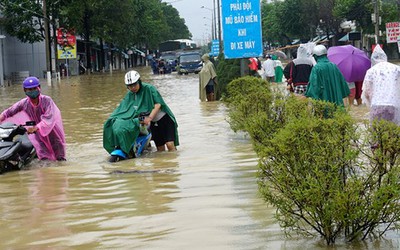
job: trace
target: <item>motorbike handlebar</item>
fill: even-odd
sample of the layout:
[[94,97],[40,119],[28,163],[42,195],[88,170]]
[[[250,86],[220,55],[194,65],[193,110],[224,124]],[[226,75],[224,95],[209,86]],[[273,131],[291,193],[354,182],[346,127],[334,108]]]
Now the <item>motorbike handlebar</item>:
[[35,126],[36,124],[36,122],[34,121],[28,121],[23,125],[21,126]]

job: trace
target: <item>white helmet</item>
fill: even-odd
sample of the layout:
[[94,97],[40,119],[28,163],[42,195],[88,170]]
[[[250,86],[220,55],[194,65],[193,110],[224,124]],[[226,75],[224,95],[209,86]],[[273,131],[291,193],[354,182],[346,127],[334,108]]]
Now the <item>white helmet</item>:
[[125,74],[125,84],[127,85],[131,85],[137,83],[140,78],[140,74],[136,71],[134,70],[132,70],[130,71]]
[[325,46],[323,45],[316,45],[313,50],[313,55],[320,56],[325,55],[327,54],[327,50]]

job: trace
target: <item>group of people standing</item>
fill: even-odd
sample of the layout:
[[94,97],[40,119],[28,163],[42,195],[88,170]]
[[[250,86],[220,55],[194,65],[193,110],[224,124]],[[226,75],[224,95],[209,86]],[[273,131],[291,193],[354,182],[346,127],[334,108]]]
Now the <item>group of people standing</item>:
[[261,72],[261,77],[269,82],[281,83],[282,82],[283,74],[283,67],[282,63],[278,58],[277,56],[273,55],[266,55],[266,59],[265,61],[261,63],[261,68],[260,66]]
[[284,74],[288,82],[288,88],[296,95],[309,98],[331,102],[339,106],[344,106],[344,98],[348,97],[349,105],[353,105],[356,100],[357,105],[361,105],[363,99],[370,108],[370,120],[379,119],[384,119],[400,125],[400,66],[388,62],[387,57],[380,45],[376,46],[371,55],[371,68],[368,69],[363,80],[354,82],[347,82],[339,69],[334,63],[330,62],[327,56],[327,48],[323,45],[316,45],[312,52],[313,58],[309,57],[306,47],[300,46],[297,51],[297,57],[285,66]]

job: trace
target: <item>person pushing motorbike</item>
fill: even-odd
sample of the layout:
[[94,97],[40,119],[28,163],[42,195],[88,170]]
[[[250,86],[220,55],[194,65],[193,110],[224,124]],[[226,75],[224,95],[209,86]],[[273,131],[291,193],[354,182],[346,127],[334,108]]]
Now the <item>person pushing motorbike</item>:
[[[166,147],[170,151],[174,151],[179,144],[179,140],[177,128],[178,126],[174,115],[163,99],[157,89],[152,85],[141,81],[140,75],[136,70],[131,70],[125,74],[125,82],[128,92],[104,124],[103,137],[103,146],[110,154],[116,147],[120,149],[129,156],[133,155],[132,149],[132,145],[139,134],[140,128],[140,124],[150,125],[150,129],[152,133],[152,139],[155,143],[158,151],[165,151]],[[139,122],[138,116],[145,111],[151,113]]]
[[[25,118],[35,122],[36,126],[31,126],[27,128],[27,133],[29,134],[29,138],[36,150],[39,160],[65,161],[65,145],[66,145],[61,113],[57,106],[54,102],[51,97],[41,94],[41,91],[39,79],[35,77],[28,77],[23,82],[23,88],[27,97],[19,101],[4,111],[0,115],[0,123],[8,118],[11,120],[18,120],[20,124]],[[19,114],[22,118],[18,118]]]

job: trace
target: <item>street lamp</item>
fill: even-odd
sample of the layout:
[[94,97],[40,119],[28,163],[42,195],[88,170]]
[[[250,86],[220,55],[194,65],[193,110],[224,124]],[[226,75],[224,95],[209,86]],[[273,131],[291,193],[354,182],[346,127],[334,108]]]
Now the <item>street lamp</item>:
[[212,23],[212,39],[216,39],[217,38],[216,31],[216,24],[214,10],[204,6],[201,6],[201,8],[206,9],[210,11],[211,11],[212,17],[211,19]]
[[2,42],[6,37],[4,35],[0,35],[0,86],[3,87],[4,87],[4,78],[3,61],[3,42]]
[[203,17],[203,19],[206,19],[211,21],[211,37],[213,41],[215,39],[214,34],[214,29],[213,20],[207,17]]

